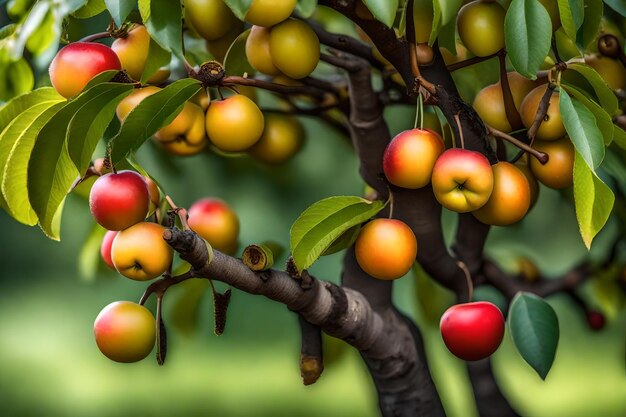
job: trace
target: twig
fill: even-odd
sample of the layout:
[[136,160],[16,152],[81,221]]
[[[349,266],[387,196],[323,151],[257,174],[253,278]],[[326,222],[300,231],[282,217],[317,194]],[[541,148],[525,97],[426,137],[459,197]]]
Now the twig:
[[537,150],[533,148],[527,144],[517,139],[512,136],[498,130],[488,125],[484,125],[487,127],[489,133],[495,137],[502,139],[514,145],[524,151],[532,155],[542,164],[546,164],[549,159],[549,155],[543,152]]

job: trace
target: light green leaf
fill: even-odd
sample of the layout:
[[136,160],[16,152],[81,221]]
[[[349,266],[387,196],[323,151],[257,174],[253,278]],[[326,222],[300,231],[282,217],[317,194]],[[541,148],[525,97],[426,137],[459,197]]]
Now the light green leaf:
[[371,202],[359,197],[343,197],[331,197],[317,202],[305,210],[292,225],[290,232],[290,247],[295,264],[299,271],[309,268],[334,241],[351,228],[366,221],[378,213],[385,205],[380,201]]
[[25,59],[21,58],[14,62],[0,62],[0,101],[7,101],[17,96],[28,92],[34,88],[34,76],[29,64]]
[[133,90],[133,86],[129,84],[104,83],[97,86],[103,89],[103,93],[80,108],[72,118],[68,127],[67,142],[67,146],[69,154],[76,167],[81,174],[87,170],[93,153],[98,143],[112,119],[115,113],[116,108],[119,102]]
[[459,9],[463,4],[463,0],[436,0],[439,4],[439,8],[441,12],[441,27],[445,26],[451,22],[456,22],[456,18],[458,14]]
[[536,79],[536,74],[550,50],[552,32],[550,17],[545,8],[536,0],[513,0],[506,14],[505,21],[505,42],[508,55],[515,70],[527,78]]
[[396,13],[398,9],[399,4],[399,0],[362,0],[364,5],[369,9],[374,17],[379,21],[383,23],[388,27],[392,27],[395,19]]
[[224,0],[224,2],[233,12],[238,19],[243,21],[245,20],[245,16],[253,0]]
[[433,8],[433,16],[432,27],[428,42],[429,46],[433,46],[438,36],[440,28],[442,27],[442,20],[441,9],[439,1],[434,0],[432,4]]
[[559,338],[559,325],[557,316],[551,306],[538,296],[528,293],[520,292],[514,297],[509,311],[508,322],[511,336],[518,351],[522,357],[538,374],[544,380],[552,367],[555,356]]
[[60,101],[65,99],[62,96],[58,94],[54,88],[50,87],[44,87],[31,91],[15,97],[0,108],[0,132],[3,131],[10,122],[27,109],[38,103],[45,101]]
[[83,244],[78,257],[78,269],[80,277],[84,280],[89,282],[94,280],[97,274],[101,256],[100,249],[103,238],[107,231],[97,223],[95,221],[88,235]]
[[152,38],[165,50],[172,53],[179,58],[183,59],[182,38],[182,8],[179,0],[170,1],[152,0],[139,0],[139,10],[143,21]]
[[[79,9],[72,13],[72,16],[81,19],[86,19],[97,15],[107,9],[107,7],[104,0],[88,0],[86,4]],[[133,2],[128,1],[129,4]]]
[[584,4],[583,0],[558,0],[559,12],[560,17],[563,28],[568,37],[573,40],[576,40],[576,34],[583,22],[584,18]]
[[591,170],[595,170],[601,163],[604,156],[605,150],[602,134],[597,125],[596,120],[592,112],[585,107],[580,101],[571,99],[565,89],[561,89],[559,95],[559,110],[566,130],[575,147],[587,163]]
[[61,17],[53,10],[49,10],[44,19],[33,33],[29,37],[26,43],[26,48],[36,56],[41,54],[54,44],[57,45],[60,34]]
[[111,158],[114,165],[120,162],[132,151],[137,149],[152,135],[161,127],[171,122],[181,111],[185,102],[198,92],[201,88],[200,81],[187,78],[176,81],[160,91],[147,97],[128,114],[120,130],[110,143],[112,147]]
[[116,25],[120,27],[126,18],[129,14],[137,5],[137,0],[104,0],[109,11]]
[[3,198],[7,212],[19,222],[32,226],[36,224],[38,219],[36,214],[31,206],[28,195],[28,163],[35,141],[40,130],[66,103],[63,99],[46,101],[36,104],[21,114],[4,130],[0,139],[0,164],[2,175],[1,185]]
[[601,181],[595,173],[588,166],[579,152],[576,152],[574,164],[574,198],[577,218],[581,235],[586,246],[589,250],[593,239],[606,223],[613,208],[615,198],[613,193],[609,187]]
[[625,131],[616,125],[614,123],[613,128],[613,141],[621,148],[625,150],[626,150],[626,131]]
[[577,100],[581,102],[593,115],[603,138],[603,143],[607,146],[612,142],[614,133],[613,123],[611,117],[602,107],[590,99],[582,92],[574,87],[562,83],[562,85],[567,91],[570,94]]
[[230,46],[224,58],[224,68],[227,73],[233,75],[241,75],[245,74],[252,75],[256,73],[256,70],[249,64],[245,50],[245,44],[250,33],[249,29],[241,33]]
[[298,0],[296,7],[298,14],[304,18],[308,18],[312,16],[317,6],[317,0]]
[[356,225],[349,229],[345,232],[338,238],[323,252],[321,256],[325,256],[333,254],[339,252],[348,248],[352,246],[356,240],[359,234],[361,229],[360,225]]
[[602,108],[612,116],[618,112],[618,102],[617,98],[611,89],[606,83],[602,77],[598,74],[596,70],[586,64],[578,63],[573,63],[567,65],[567,70],[572,70],[582,75],[589,83],[593,89],[597,98]]

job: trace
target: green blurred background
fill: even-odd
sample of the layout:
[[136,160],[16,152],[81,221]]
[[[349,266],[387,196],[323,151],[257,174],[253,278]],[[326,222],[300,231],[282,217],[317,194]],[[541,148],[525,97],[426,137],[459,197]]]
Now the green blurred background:
[[[94,279],[81,279],[77,260],[93,223],[85,199],[71,194],[65,208],[61,243],[48,241],[38,229],[25,227],[0,213],[2,265],[0,287],[0,415],[7,416],[333,416],[377,416],[375,391],[358,354],[338,340],[327,344],[327,368],[317,384],[303,388],[298,371],[299,345],[296,317],[284,307],[261,297],[234,291],[226,332],[221,338],[213,335],[212,300],[201,280],[174,287],[166,296],[164,310],[170,344],[166,364],[160,368],[152,357],[135,364],[116,364],[101,355],[93,340],[92,323],[101,308],[115,300],[138,300],[147,284],[123,278],[101,265]],[[357,162],[346,140],[310,118],[305,120],[308,136],[305,149],[284,167],[268,168],[246,158],[225,158],[209,153],[190,158],[174,158],[163,154],[150,143],[140,151],[139,160],[179,205],[188,205],[201,196],[215,196],[225,199],[240,214],[242,245],[271,239],[287,243],[290,224],[307,205],[330,195],[361,195],[363,185],[357,174]],[[610,297],[611,289],[599,305],[611,317],[605,330],[591,333],[580,310],[566,295],[550,298],[560,318],[561,338],[555,365],[544,382],[518,356],[508,336],[494,358],[497,377],[512,403],[525,416],[622,416],[626,414],[626,378],[624,372],[624,348],[626,317],[620,312],[621,297]],[[543,188],[538,206],[519,226],[492,231],[488,252],[510,268],[519,256],[529,257],[547,274],[560,274],[586,255],[577,230],[574,213],[567,196]],[[402,310],[417,318],[425,335],[432,370],[450,416],[469,417],[476,415],[463,364],[445,350],[437,330],[437,316],[450,301],[449,295],[426,278],[405,277],[396,283],[395,297]],[[321,259],[312,270],[317,277],[338,281],[341,253]],[[396,108],[387,112],[395,133],[411,121],[412,108]],[[601,254],[615,232],[609,225],[591,252]],[[196,319],[190,310],[194,296],[189,294],[203,294]],[[453,228],[454,217],[446,213],[444,220],[448,236]]]

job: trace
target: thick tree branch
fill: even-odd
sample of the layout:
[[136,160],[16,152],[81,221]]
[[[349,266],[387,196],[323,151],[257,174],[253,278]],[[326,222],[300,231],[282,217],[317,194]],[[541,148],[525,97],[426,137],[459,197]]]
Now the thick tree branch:
[[503,395],[494,377],[490,357],[482,360],[467,363],[469,375],[472,382],[472,386],[476,403],[480,417],[518,417],[518,414],[513,410],[508,402]]

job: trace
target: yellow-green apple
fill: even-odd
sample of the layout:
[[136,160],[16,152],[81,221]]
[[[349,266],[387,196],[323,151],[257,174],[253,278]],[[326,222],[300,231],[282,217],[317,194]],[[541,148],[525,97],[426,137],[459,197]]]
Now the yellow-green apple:
[[208,41],[215,40],[227,34],[232,27],[241,24],[223,0],[184,0],[184,13],[185,23],[191,27],[194,31]]
[[531,202],[531,192],[528,180],[522,171],[514,165],[510,163],[502,161],[492,166],[494,178],[494,184],[492,193],[486,204],[472,213],[477,219],[486,224],[501,226],[505,226],[513,224],[521,220],[529,210]]
[[128,278],[139,281],[151,280],[163,274],[172,263],[172,249],[163,238],[164,228],[159,224],[147,222],[141,222],[119,232],[112,245],[111,252],[112,261],[118,272]]
[[300,79],[306,77],[311,74],[318,64],[320,56],[320,43],[316,34],[313,30],[306,22],[292,18],[290,18],[272,27],[270,35],[270,49],[273,64],[284,74],[294,79]]
[[246,50],[246,56],[251,66],[258,71],[268,75],[277,76],[281,74],[280,70],[273,64],[270,46],[270,38],[271,28],[268,28],[260,26],[252,26],[250,33],[246,41],[245,52]]
[[432,182],[433,191],[440,204],[450,210],[462,213],[476,210],[483,206],[489,199],[493,190],[494,178],[490,163],[484,155],[478,152],[457,148],[446,150],[438,159],[433,169]]
[[98,315],[94,323],[94,332],[96,343],[100,351],[107,357],[115,362],[129,363],[141,360],[148,356],[154,347],[156,336],[156,321],[151,312],[144,306],[128,301],[117,301],[106,306]]
[[79,94],[93,77],[107,70],[121,70],[121,64],[119,58],[111,48],[102,44],[90,42],[76,42],[63,47],[54,58],[50,65],[49,70],[50,79],[53,86],[59,94],[66,98],[70,98]]
[[504,37],[504,21],[506,13],[505,9],[498,3],[494,1],[475,0],[463,6],[459,11],[457,18],[457,24],[459,36],[463,43],[471,53],[477,56],[482,57],[496,53],[505,46]]
[[436,161],[445,150],[443,139],[435,132],[429,129],[417,129],[405,130],[394,137],[385,150],[383,158],[383,170],[389,182],[400,187],[412,189],[422,188],[430,183],[433,169]]
[[229,255],[233,255],[238,246],[239,222],[237,215],[228,204],[221,200],[216,198],[204,198],[197,201],[190,206],[188,213],[189,216],[188,223],[191,229],[204,239],[214,248]]
[[150,201],[148,186],[143,176],[133,171],[120,171],[120,172],[106,174],[98,178],[93,185],[90,193],[89,202],[92,215],[99,224],[109,230],[122,230],[144,220],[148,213]]
[[289,17],[294,10],[297,2],[296,0],[253,0],[245,16],[245,20],[251,24],[266,27],[275,25],[283,21]]
[[365,272],[374,277],[383,280],[393,280],[404,276],[411,268],[416,258],[418,247],[415,236],[410,227],[399,219],[373,219],[363,227],[355,243],[355,253],[358,264]]

